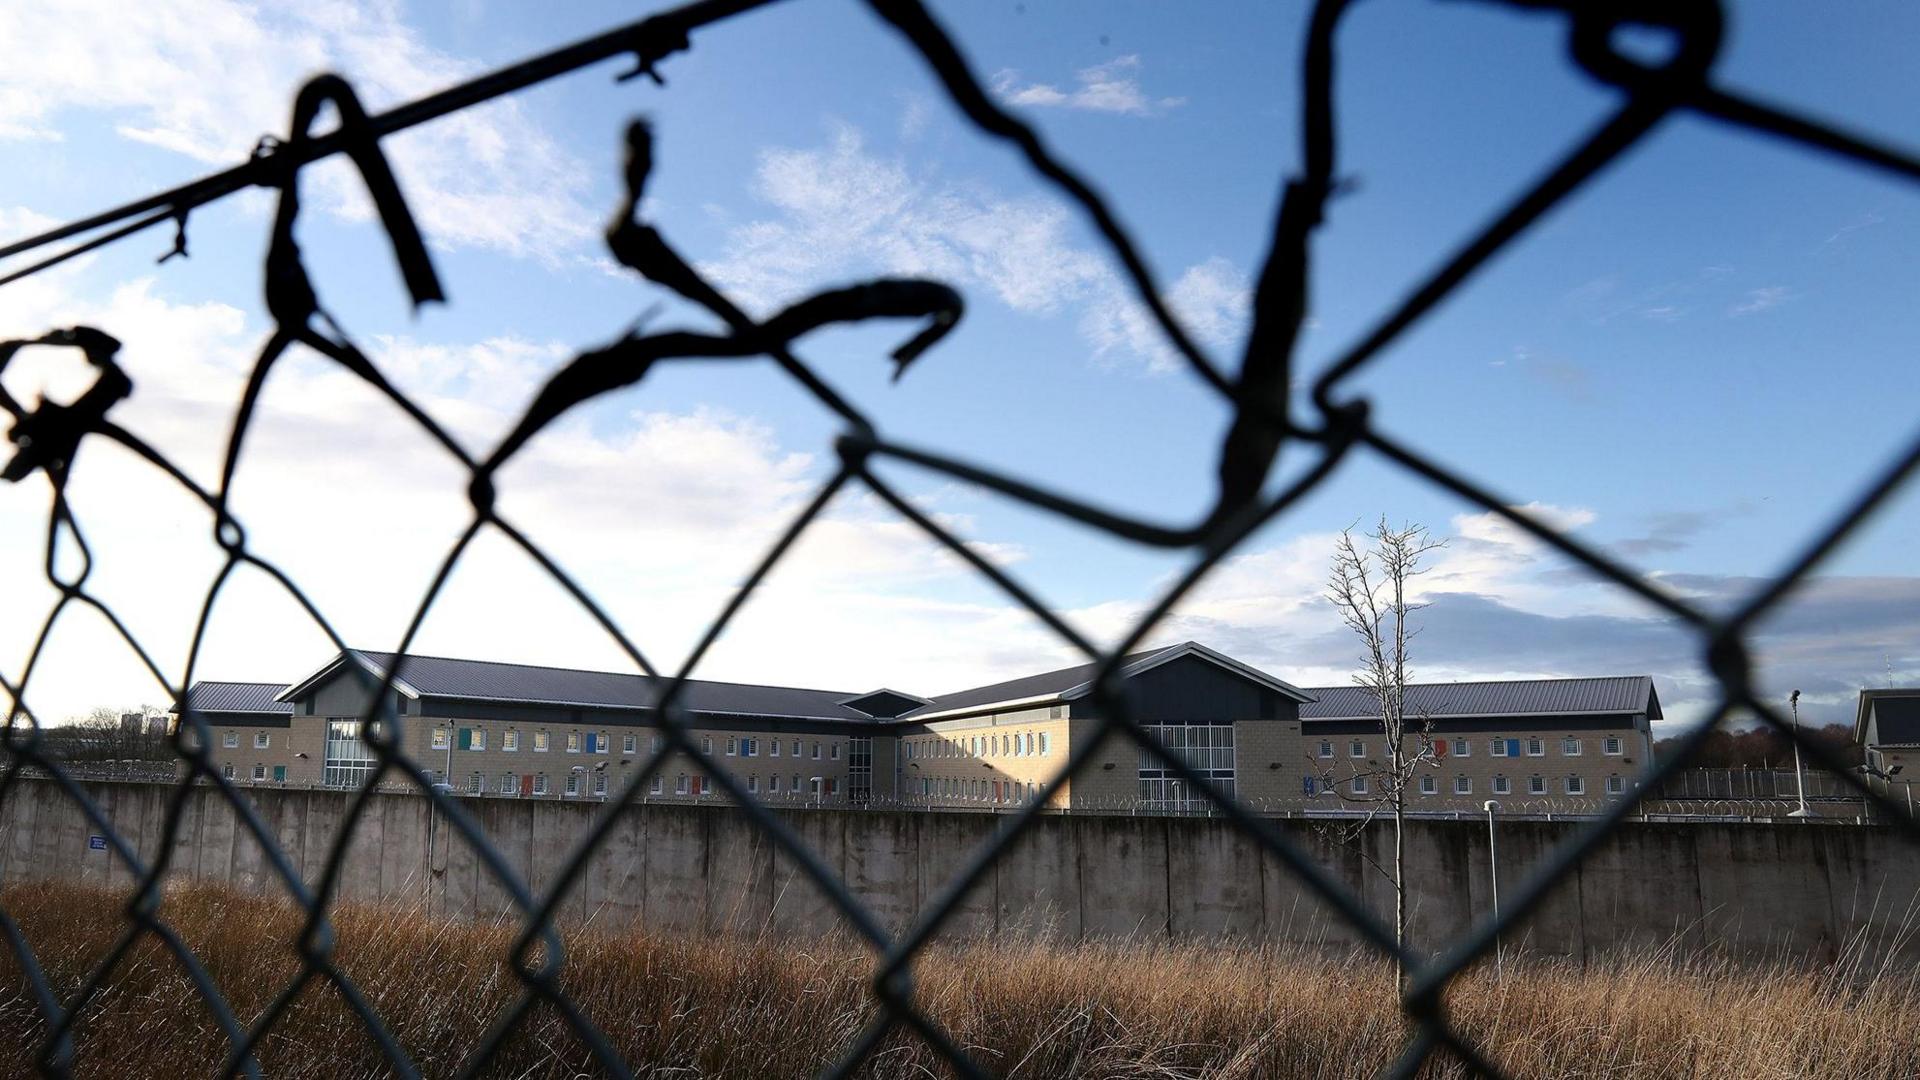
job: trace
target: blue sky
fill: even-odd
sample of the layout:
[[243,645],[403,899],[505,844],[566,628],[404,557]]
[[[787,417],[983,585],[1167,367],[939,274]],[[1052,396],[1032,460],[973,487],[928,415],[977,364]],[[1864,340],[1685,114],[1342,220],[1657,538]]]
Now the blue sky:
[[[313,175],[301,239],[324,299],[352,335],[476,447],[490,445],[544,373],[660,304],[660,292],[607,263],[597,235],[616,202],[620,130],[637,113],[657,126],[649,220],[754,311],[880,272],[952,280],[970,304],[962,327],[896,385],[886,359],[899,325],[817,334],[802,352],[892,434],[1166,521],[1206,508],[1225,411],[1165,357],[1079,217],[958,117],[917,59],[860,4],[793,0],[706,31],[662,69],[668,86],[611,82],[612,62],[388,143],[452,300],[414,316],[350,176],[337,169]],[[1913,194],[1885,176],[1681,116],[1544,221],[1352,384],[1396,436],[1707,603],[1730,604],[1786,559],[1908,435],[1917,374]],[[0,13],[0,131],[9,164],[0,231],[15,236],[235,162],[261,133],[282,132],[297,82],[322,67],[344,73],[375,108],[633,18],[627,4],[259,4],[176,0],[137,12]],[[1112,198],[1172,298],[1216,357],[1234,357],[1281,175],[1297,165],[1296,68],[1304,5],[936,4],[981,74]],[[1615,99],[1566,62],[1561,22],[1484,5],[1381,2],[1357,5],[1340,37],[1340,171],[1352,181],[1317,238],[1312,320],[1299,356],[1309,376],[1608,111]],[[601,595],[644,648],[674,663],[763,542],[829,467],[833,420],[767,364],[670,368],[586,411],[504,478],[505,505]],[[1696,714],[1708,693],[1688,642],[1617,590],[1592,585],[1482,513],[1363,457],[1247,547],[1161,634],[1209,641],[1303,684],[1343,681],[1351,649],[1317,591],[1334,531],[1384,512],[1456,538],[1435,568],[1419,671],[1432,678],[1652,672],[1676,715]],[[356,642],[387,647],[461,518],[459,476],[388,410],[311,358],[298,358],[269,392],[267,421],[236,498],[264,551],[286,562]],[[940,691],[1071,659],[1055,641],[870,501],[852,496],[711,659],[714,677]],[[162,230],[0,295],[0,331],[25,334],[83,316],[126,338],[137,391],[126,420],[209,476],[224,414],[267,327],[257,277],[271,200],[255,192],[193,215],[192,258],[155,266]],[[1768,689],[1805,688],[1813,716],[1843,718],[1859,685],[1920,678],[1920,586],[1911,564],[1912,496],[1883,515],[1760,640]],[[1920,11],[1889,3],[1850,7],[1844,20],[1799,4],[1735,9],[1719,81],[1903,144],[1920,75],[1902,54]],[[166,663],[183,662],[191,602],[214,565],[201,519],[133,465],[103,451],[75,484],[110,596]],[[896,471],[904,486],[1099,638],[1112,640],[1180,565],[930,476]],[[614,666],[618,655],[523,561],[501,547],[476,552],[420,647],[492,658]],[[326,646],[274,590],[251,582],[222,607],[202,672],[213,677],[291,679],[323,660]],[[89,625],[62,632],[31,703],[51,716],[159,696]],[[0,493],[4,657],[21,657],[51,592],[36,583],[46,491],[39,481]],[[58,358],[32,358],[6,376],[16,390],[72,382]],[[655,321],[705,324],[669,304]]]

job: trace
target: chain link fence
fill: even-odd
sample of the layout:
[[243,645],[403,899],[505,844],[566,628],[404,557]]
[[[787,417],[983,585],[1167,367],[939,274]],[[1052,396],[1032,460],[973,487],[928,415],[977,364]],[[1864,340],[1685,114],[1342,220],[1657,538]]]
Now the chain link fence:
[[[1037,818],[1043,798],[1008,816],[901,934],[890,933],[788,826],[689,739],[680,682],[837,493],[865,488],[1099,666],[1095,695],[1104,718],[1052,783],[1066,783],[1109,739],[1137,742],[1349,921],[1370,949],[1411,967],[1401,998],[1410,1036],[1386,1074],[1402,1078],[1446,1057],[1478,1076],[1500,1076],[1497,1047],[1478,1045],[1451,1027],[1443,995],[1456,973],[1489,957],[1500,933],[1530,916],[1557,881],[1668,780],[1711,726],[1697,727],[1636,791],[1597,810],[1539,874],[1509,891],[1494,918],[1437,955],[1401,951],[1391,930],[1251,807],[1233,800],[1159,745],[1120,692],[1117,664],[1228,554],[1355,458],[1369,455],[1495,514],[1689,630],[1719,686],[1713,723],[1738,710],[1775,727],[1909,836],[1915,823],[1753,692],[1747,634],[1908,480],[1920,460],[1920,438],[1864,484],[1848,506],[1736,611],[1715,615],[1521,509],[1489,482],[1463,475],[1371,421],[1367,401],[1348,391],[1353,377],[1475,275],[1490,259],[1670,117],[1683,112],[1907,181],[1920,180],[1920,160],[1871,138],[1715,84],[1724,13],[1715,0],[1490,0],[1557,20],[1566,30],[1571,64],[1616,94],[1618,105],[1527,190],[1438,263],[1420,285],[1383,310],[1369,332],[1333,357],[1295,408],[1295,344],[1308,307],[1313,237],[1338,182],[1335,65],[1344,0],[1317,1],[1297,73],[1303,87],[1299,170],[1284,180],[1242,356],[1232,369],[1204,352],[1168,308],[1143,255],[1093,185],[1050,151],[1040,134],[999,106],[954,42],[918,0],[868,0],[875,13],[924,61],[961,114],[1004,144],[1086,217],[1181,364],[1234,411],[1218,455],[1217,496],[1197,521],[1169,522],[1119,515],[1023,478],[897,441],[833,390],[794,343],[819,326],[873,319],[908,320],[920,326],[891,356],[902,372],[962,317],[962,297],[937,280],[883,279],[819,293],[758,321],[701,276],[640,208],[651,161],[650,131],[638,123],[628,132],[627,199],[606,239],[617,261],[719,317],[725,333],[634,331],[563,366],[493,453],[475,458],[386,378],[321,303],[294,239],[303,169],[326,156],[345,155],[365,180],[414,302],[442,299],[433,263],[381,150],[381,138],[613,57],[632,57],[630,76],[648,76],[711,23],[747,17],[771,0],[698,0],[383,112],[368,114],[345,79],[323,75],[299,91],[286,137],[263,139],[249,160],[224,171],[0,248],[0,258],[37,258],[0,278],[3,285],[149,228],[175,223],[182,246],[191,210],[253,187],[278,193],[263,277],[274,329],[235,408],[219,484],[205,488],[110,415],[135,388],[116,360],[118,341],[85,325],[0,344],[0,369],[23,348],[77,349],[98,377],[73,403],[27,406],[0,390],[14,445],[3,478],[49,486],[47,576],[59,593],[19,674],[0,679],[11,705],[0,796],[40,772],[71,797],[137,883],[125,900],[126,930],[73,994],[55,995],[12,915],[0,909],[0,925],[46,1030],[38,1061],[50,1076],[70,1071],[81,1017],[137,943],[156,939],[191,977],[228,1043],[224,1071],[259,1076],[258,1051],[295,999],[316,983],[331,985],[402,1077],[419,1071],[336,959],[330,915],[346,847],[377,783],[402,780],[431,800],[511,900],[521,923],[509,957],[518,992],[458,1071],[476,1076],[537,1007],[557,1012],[611,1077],[635,1072],[560,987],[567,960],[554,915],[625,806],[638,801],[658,764],[677,752],[705,765],[729,798],[826,895],[873,954],[873,1018],[824,1074],[845,1077],[905,1028],[968,1078],[987,1074],[915,1000],[914,961],[968,892]],[[639,671],[662,675],[583,587],[496,508],[494,476],[531,439],[568,411],[678,359],[767,359],[842,421],[835,468],[675,671],[658,716],[667,748],[600,809],[548,889],[536,894],[492,847],[464,802],[435,789],[420,764],[400,753],[402,719],[371,704],[363,722],[379,767],[353,799],[320,875],[303,881],[239,789],[210,766],[206,718],[185,709],[173,745],[185,766],[154,858],[145,861],[50,751],[49,734],[27,705],[36,666],[55,622],[78,608],[99,612],[183,710],[201,639],[181,671],[166,671],[88,585],[92,554],[64,494],[82,445],[104,439],[134,452],[205,507],[224,561],[200,611],[200,634],[224,585],[244,566],[269,574],[342,649],[346,644],[296,581],[251,547],[227,500],[262,385],[294,344],[307,346],[388,397],[467,470],[472,517],[413,614],[402,653],[458,561],[483,530],[499,534],[530,556],[619,642]],[[912,465],[1133,544],[1190,554],[1188,566],[1123,640],[1104,651],[874,471],[881,461]],[[161,889],[184,801],[195,783],[211,784],[227,799],[304,915],[297,972],[259,1015],[238,1016],[162,915]],[[1669,47],[1657,60],[1616,47],[1624,28],[1663,35]],[[1283,454],[1299,458],[1298,476],[1276,491],[1268,481]],[[340,123],[322,136],[308,130],[329,103]],[[379,703],[401,666],[374,687]]]

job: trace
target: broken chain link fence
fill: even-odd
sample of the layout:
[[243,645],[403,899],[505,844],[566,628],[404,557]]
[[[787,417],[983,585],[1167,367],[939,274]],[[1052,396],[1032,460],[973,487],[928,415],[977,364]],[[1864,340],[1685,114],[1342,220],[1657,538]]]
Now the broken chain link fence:
[[[628,131],[627,199],[606,239],[619,262],[720,318],[726,333],[633,332],[573,359],[547,382],[517,426],[489,456],[475,459],[368,359],[323,308],[294,240],[301,172],[319,159],[344,153],[365,181],[414,303],[443,299],[430,256],[380,148],[381,138],[613,57],[634,59],[626,78],[649,76],[703,27],[766,7],[773,0],[699,0],[380,113],[368,114],[345,79],[322,75],[299,91],[286,139],[265,138],[244,164],[0,248],[0,259],[53,250],[0,278],[1,286],[151,227],[174,222],[178,253],[193,209],[255,186],[279,193],[264,281],[274,325],[236,409],[218,484],[208,490],[109,415],[134,390],[107,332],[82,326],[0,344],[0,371],[22,348],[76,348],[98,376],[73,403],[25,405],[0,388],[0,405],[13,419],[8,482],[43,475],[51,488],[45,574],[59,593],[17,678],[0,677],[10,708],[0,800],[29,775],[44,775],[71,799],[133,877],[124,930],[74,994],[56,996],[13,916],[0,907],[0,925],[48,1032],[38,1052],[43,1072],[63,1076],[72,1067],[78,1019],[141,940],[157,939],[197,987],[228,1043],[224,1071],[259,1076],[256,1052],[296,997],[317,981],[338,992],[401,1077],[420,1072],[336,959],[330,913],[347,847],[377,783],[398,778],[418,789],[459,833],[517,910],[521,926],[509,957],[519,993],[462,1064],[459,1075],[476,1076],[537,1006],[555,1009],[609,1076],[634,1072],[559,986],[566,958],[553,916],[624,809],[674,753],[693,759],[823,894],[874,954],[873,1018],[825,1073],[845,1077],[904,1027],[966,1077],[987,1075],[914,999],[913,962],[967,893],[1035,820],[1046,800],[1112,738],[1138,743],[1350,922],[1370,949],[1411,967],[1401,998],[1411,1035],[1386,1075],[1410,1076],[1439,1054],[1482,1076],[1502,1075],[1485,1048],[1450,1027],[1442,996],[1454,975],[1489,955],[1502,931],[1527,918],[1564,874],[1609,836],[1719,722],[1738,709],[1779,730],[1912,837],[1920,832],[1903,811],[1754,694],[1746,635],[1904,483],[1920,462],[1919,436],[1755,595],[1730,614],[1711,614],[1376,426],[1349,381],[1537,221],[1675,113],[1688,113],[1907,180],[1920,180],[1920,158],[1714,83],[1724,13],[1714,0],[1484,0],[1539,12],[1565,25],[1572,64],[1619,96],[1609,116],[1324,367],[1298,416],[1290,404],[1296,341],[1308,308],[1312,237],[1336,188],[1335,34],[1347,0],[1317,0],[1302,60],[1301,164],[1283,186],[1237,372],[1208,357],[1169,310],[1141,252],[1092,185],[1050,152],[1040,134],[996,104],[954,42],[918,0],[868,0],[871,7],[928,66],[954,105],[982,132],[1009,145],[1099,232],[1134,295],[1185,367],[1232,408],[1210,511],[1191,523],[1149,521],[1108,511],[1035,483],[892,439],[838,394],[798,352],[796,341],[814,328],[866,319],[912,320],[922,327],[891,355],[900,374],[959,321],[962,297],[936,280],[884,279],[817,294],[759,321],[705,280],[641,211],[652,137],[641,123]],[[404,652],[455,565],[479,533],[493,529],[527,554],[617,640],[639,671],[660,674],[587,591],[495,507],[494,475],[539,431],[585,401],[640,381],[654,364],[685,359],[768,359],[842,420],[835,470],[738,590],[667,685],[658,714],[665,745],[578,836],[551,886],[537,895],[490,844],[473,816],[401,752],[401,717],[378,711],[402,666],[373,681],[363,726],[378,767],[352,799],[317,880],[304,882],[241,791],[210,765],[208,725],[185,699],[216,597],[235,571],[247,566],[271,576],[343,650],[347,645],[294,580],[252,549],[227,497],[260,392],[277,360],[296,343],[311,348],[387,396],[468,471],[472,518],[439,567],[396,652]],[[1227,555],[1357,455],[1370,454],[1504,519],[1689,630],[1718,684],[1717,707],[1637,789],[1580,827],[1542,870],[1502,900],[1500,914],[1439,955],[1401,954],[1391,931],[1255,809],[1220,792],[1145,730],[1120,689],[1119,663]],[[800,838],[689,737],[682,682],[783,556],[838,492],[863,486],[1099,666],[1094,695],[1101,719],[1040,797],[1009,816],[902,934],[892,935]],[[153,860],[145,861],[57,759],[27,701],[34,672],[55,622],[76,607],[98,611],[181,708],[174,746],[184,765]],[[93,556],[64,495],[78,449],[88,438],[120,443],[205,505],[225,561],[207,594],[185,670],[169,675],[88,585]],[[888,460],[962,481],[1133,544],[1188,553],[1192,561],[1120,643],[1103,650],[874,472]],[[161,917],[162,882],[193,785],[212,785],[265,852],[273,874],[304,913],[297,972],[259,1016],[235,1016],[198,959]],[[1663,34],[1670,48],[1657,60],[1618,47],[1622,29]],[[1272,492],[1268,480],[1282,452],[1305,456],[1298,477]],[[329,103],[339,125],[323,135],[308,130]]]

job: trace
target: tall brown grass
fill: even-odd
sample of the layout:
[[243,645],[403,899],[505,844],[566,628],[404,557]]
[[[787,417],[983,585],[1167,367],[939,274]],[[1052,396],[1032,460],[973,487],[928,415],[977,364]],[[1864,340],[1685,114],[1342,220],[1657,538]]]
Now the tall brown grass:
[[[1371,1075],[1400,1050],[1405,1036],[1387,967],[1373,960],[1244,945],[1154,943],[1065,945],[1029,942],[942,944],[916,965],[917,1000],[986,1066],[1009,1077],[1328,1078]],[[1755,969],[1658,950],[1580,967],[1547,961],[1509,962],[1500,978],[1484,968],[1464,976],[1448,998],[1456,1024],[1516,1077],[1900,1077],[1920,1075],[1920,986],[1905,968],[1870,969],[1865,954],[1823,968],[1784,962]],[[870,1018],[871,957],[852,942],[655,936],[639,930],[571,934],[563,985],[641,1075],[655,1077],[785,1077],[817,1074]],[[342,906],[334,916],[339,959],[425,1074],[453,1073],[519,988],[504,959],[514,928],[440,922],[395,908]],[[104,1077],[205,1075],[215,1071],[227,1046],[180,968],[151,940],[139,947],[80,1023],[75,1074]],[[209,886],[171,891],[162,914],[194,950],[242,1019],[257,1015],[295,970],[299,912],[283,903]],[[70,993],[124,925],[115,897],[43,883],[0,892],[57,990]],[[266,1073],[279,1077],[383,1076],[389,1070],[337,993],[318,985],[301,996],[259,1051]],[[491,1076],[564,1077],[597,1073],[586,1051],[556,1014],[538,1011],[489,1066]],[[45,1032],[11,954],[0,962],[0,1074],[30,1075]],[[945,1075],[926,1047],[904,1033],[889,1039],[864,1072],[877,1078]],[[1437,1061],[1429,1075],[1456,1076],[1457,1066]]]

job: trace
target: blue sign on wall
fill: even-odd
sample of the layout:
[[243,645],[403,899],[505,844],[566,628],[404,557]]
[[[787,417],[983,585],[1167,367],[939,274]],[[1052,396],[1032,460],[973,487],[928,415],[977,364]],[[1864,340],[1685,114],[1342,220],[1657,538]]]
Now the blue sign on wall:
[[98,835],[88,835],[88,849],[102,851],[106,850],[107,846],[104,836]]

